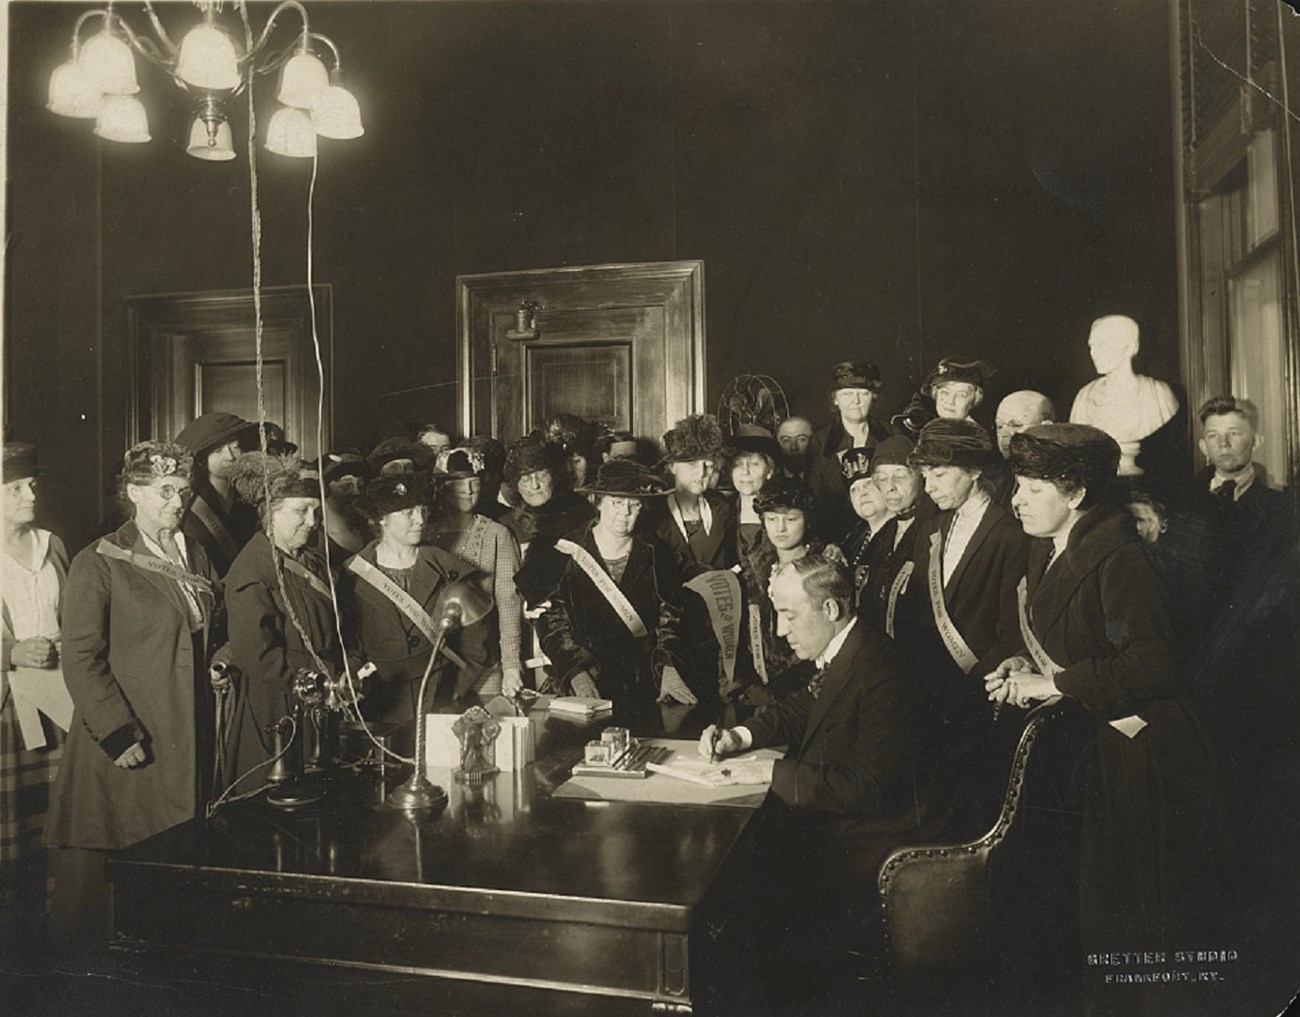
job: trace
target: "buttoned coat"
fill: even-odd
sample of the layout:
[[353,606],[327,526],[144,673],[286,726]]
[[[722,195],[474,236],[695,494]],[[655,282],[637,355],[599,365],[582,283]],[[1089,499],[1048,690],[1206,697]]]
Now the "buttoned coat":
[[[1062,557],[1045,572],[1051,541],[1035,541],[1026,579],[1029,626],[1048,657],[1062,669],[1056,676],[1057,689],[1085,709],[1094,721],[1095,745],[1087,768],[1081,892],[1085,939],[1095,946],[1119,940],[1141,948],[1192,934],[1212,912],[1217,868],[1221,865],[1217,778],[1207,739],[1182,697],[1182,686],[1171,647],[1171,629],[1158,573],[1128,514],[1097,507],[1088,511],[1072,528]],[[1136,714],[1148,724],[1132,738],[1114,728],[1109,722]]]
[[[62,638],[62,670],[75,707],[72,726],[55,786],[46,838],[54,846],[117,850],[196,816],[200,785],[212,762],[198,747],[209,739],[212,704],[204,671],[220,622],[220,587],[196,593],[204,621],[199,640],[192,635],[189,612],[177,581],[99,552],[99,541],[82,550],[72,561],[65,593]],[[101,540],[142,557],[157,557],[148,550],[134,521]],[[191,572],[215,582],[216,575],[201,545],[187,541]],[[138,740],[146,752],[145,764],[130,769],[116,766],[112,760]]]

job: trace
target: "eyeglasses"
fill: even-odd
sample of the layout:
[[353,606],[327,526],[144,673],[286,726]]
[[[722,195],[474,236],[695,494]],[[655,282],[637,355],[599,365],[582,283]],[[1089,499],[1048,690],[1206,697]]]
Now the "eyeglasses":
[[167,483],[151,487],[161,498],[164,501],[170,501],[179,495],[184,501],[193,495],[192,487],[189,485],[180,486]]

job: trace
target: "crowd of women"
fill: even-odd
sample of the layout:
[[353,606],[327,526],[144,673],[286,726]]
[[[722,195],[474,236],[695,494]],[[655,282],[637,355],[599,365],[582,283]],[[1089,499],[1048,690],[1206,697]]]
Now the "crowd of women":
[[[1010,438],[1008,458],[972,414],[982,394],[983,365],[945,361],[890,426],[872,412],[882,379],[868,362],[838,364],[831,373],[832,421],[792,454],[756,423],[726,435],[711,415],[678,420],[651,457],[639,438],[563,414],[507,447],[489,435],[456,440],[436,425],[384,440],[369,455],[341,448],[304,463],[284,440],[230,414],[206,413],[172,440],[146,440],[127,451],[120,477],[122,523],[69,560],[58,538],[34,525],[38,467],[33,447],[5,444],[4,681],[0,682],[4,893],[39,911],[45,893],[29,863],[46,804],[34,793],[57,767],[43,837],[59,850],[53,917],[85,933],[104,921],[103,856],[192,817],[235,780],[255,789],[276,756],[299,674],[352,675],[364,691],[359,710],[371,725],[398,728],[416,715],[415,691],[434,647],[433,603],[450,582],[477,583],[496,605],[489,617],[458,632],[432,667],[439,702],[534,689],[609,700],[633,726],[659,703],[730,702],[756,711],[804,686],[815,668],[793,657],[767,590],[774,567],[814,552],[839,559],[853,579],[859,619],[902,645],[931,714],[933,777],[952,807],[954,835],[976,832],[1000,797],[1001,728],[1016,730],[1020,709],[1060,695],[1078,703],[1094,725],[1085,838],[1086,917],[1110,944],[1155,941],[1186,915],[1169,906],[1213,862],[1214,778],[1207,746],[1181,695],[1159,576],[1129,514],[1111,499],[1120,448],[1105,432],[1082,424],[1037,424]],[[58,696],[33,693],[43,679],[71,698],[67,742],[50,720]],[[227,665],[214,686],[212,663]]]

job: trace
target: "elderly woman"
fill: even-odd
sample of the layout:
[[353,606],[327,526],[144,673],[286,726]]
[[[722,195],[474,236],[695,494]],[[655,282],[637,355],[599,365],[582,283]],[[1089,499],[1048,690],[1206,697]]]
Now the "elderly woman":
[[561,536],[592,519],[591,505],[567,486],[564,465],[565,454],[562,448],[536,433],[521,439],[509,447],[504,473],[505,483],[516,492],[517,502],[508,517],[501,520],[513,533],[525,556],[532,549],[542,549],[551,545]]
[[1000,763],[993,745],[995,713],[988,703],[979,679],[1009,655],[1019,642],[1015,589],[1025,569],[1029,543],[1017,522],[991,499],[991,490],[1002,461],[989,434],[974,421],[937,418],[924,427],[909,461],[922,473],[926,491],[940,511],[917,536],[912,571],[899,612],[896,637],[910,653],[918,680],[924,683],[935,719],[944,725],[944,744],[939,748],[940,766],[947,766],[954,798],[967,805],[966,818],[978,826],[995,797]]
[[62,638],[62,672],[75,707],[71,731],[54,791],[46,840],[63,850],[56,885],[55,921],[63,933],[78,938],[101,931],[108,903],[102,873],[104,851],[126,847],[193,817],[200,811],[211,766],[211,697],[204,674],[211,650],[219,639],[219,604],[215,570],[201,544],[186,538],[180,527],[191,492],[192,454],[170,442],[145,441],[127,451],[121,478],[121,498],[132,518],[115,533],[82,550],[71,563],[65,599]]
[[991,700],[1022,706],[1062,695],[1087,712],[1096,734],[1087,769],[1080,890],[1084,950],[1106,949],[1120,941],[1140,951],[1176,941],[1204,941],[1204,920],[1214,917],[1215,870],[1225,863],[1217,848],[1216,778],[1204,737],[1184,702],[1171,648],[1171,631],[1158,574],[1128,515],[1104,499],[1119,463],[1120,449],[1112,437],[1089,425],[1047,423],[1010,438],[1010,465],[1017,478],[1013,504],[1026,534],[1036,539],[1018,594],[1019,645],[985,677]]
[[872,461],[872,476],[891,517],[871,535],[867,550],[867,575],[859,594],[858,609],[862,618],[892,638],[895,634],[894,622],[900,598],[910,579],[917,536],[937,510],[933,502],[925,492],[920,470],[909,463],[914,442],[903,436],[894,435],[877,445]]
[[629,460],[611,460],[601,465],[593,482],[583,490],[595,503],[597,518],[526,563],[519,576],[547,592],[536,624],[540,642],[550,661],[548,670],[555,685],[565,694],[612,699],[616,717],[635,720],[644,717],[656,698],[672,697],[682,682],[678,671],[682,650],[678,637],[680,587],[672,555],[659,541],[634,529],[645,500],[665,496],[666,484],[649,469]]
[[741,425],[730,439],[732,455],[729,465],[729,474],[735,494],[734,504],[738,558],[743,561],[763,543],[763,527],[761,515],[754,508],[755,499],[764,486],[776,474],[776,462],[780,455],[778,443],[767,430],[757,425]]
[[[228,748],[229,777],[239,780],[270,762],[275,750],[274,730],[283,718],[293,715],[292,684],[300,669],[337,676],[343,665],[327,561],[318,549],[316,533],[321,517],[320,479],[305,473],[298,459],[249,451],[236,462],[234,479],[239,495],[257,507],[264,529],[250,540],[227,574],[226,587],[231,658],[243,676]],[[297,733],[294,754],[300,753],[306,732]]]
[[364,457],[356,449],[342,449],[326,452],[315,465],[325,487],[322,518],[321,537],[330,566],[336,568],[368,543],[370,535],[367,521],[356,505],[364,491],[368,470]]
[[484,591],[494,598],[494,612],[484,621],[491,661],[474,689],[481,695],[488,696],[503,693],[512,697],[523,688],[521,657],[522,603],[515,585],[515,576],[520,564],[519,551],[512,534],[504,526],[476,513],[485,463],[482,455],[464,446],[439,456],[440,479],[437,498],[443,514],[433,530],[433,543],[480,570]]
[[[360,708],[367,719],[383,723],[403,723],[416,717],[416,697],[432,651],[439,618],[431,617],[438,595],[457,579],[481,584],[486,578],[475,566],[440,547],[420,544],[427,516],[428,475],[384,476],[371,482],[362,504],[378,537],[347,562],[344,598],[347,648],[351,654],[377,667]],[[488,665],[487,626],[481,621],[451,634],[440,660],[434,662],[435,702],[463,696],[478,686]]]
[[838,536],[848,529],[853,520],[841,465],[844,454],[851,448],[872,448],[889,436],[888,428],[871,412],[883,386],[881,372],[875,364],[865,361],[850,361],[837,364],[832,370],[830,401],[836,415],[834,419],[814,432],[806,453],[806,479],[822,506],[827,534]]
[[869,550],[872,540],[893,517],[884,493],[876,481],[872,463],[874,449],[849,449],[842,461],[843,473],[849,485],[849,499],[858,521],[847,533],[844,540],[844,554],[854,582],[855,610],[860,610],[863,590],[869,573]]
[[[68,555],[60,538],[36,525],[38,461],[36,448],[25,443],[4,443],[2,468],[5,545],[0,561],[0,803],[0,931],[14,934],[15,945],[30,935],[41,937],[46,905],[46,854],[39,841],[49,803],[50,786],[62,751],[71,705],[59,664],[62,596],[68,569]],[[57,701],[67,710],[58,727],[39,707],[60,716],[50,705]]]

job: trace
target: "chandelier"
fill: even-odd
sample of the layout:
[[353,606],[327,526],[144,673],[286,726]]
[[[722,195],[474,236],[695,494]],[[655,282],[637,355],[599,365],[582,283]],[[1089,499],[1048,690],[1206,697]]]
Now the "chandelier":
[[[164,70],[195,103],[186,152],[208,162],[235,159],[226,105],[258,77],[279,71],[277,98],[280,105],[269,120],[264,143],[269,151],[285,156],[309,158],[316,154],[316,136],[348,140],[364,134],[356,98],[343,87],[338,47],[325,36],[310,30],[306,9],[295,0],[287,0],[273,9],[260,33],[254,36],[245,0],[238,0],[243,42],[217,22],[223,0],[193,0],[203,19],[175,45],[159,19],[151,1],[142,2],[155,38],[136,32],[109,2],[105,8],[84,12],[74,24],[70,59],[55,70],[50,79],[48,109],[59,115],[95,120],[94,134],[108,141],[139,144],[151,140],[146,109],[138,96],[135,54]],[[302,28],[295,41],[280,49],[268,49],[268,43],[281,15],[291,10],[299,16]],[[82,27],[97,21],[101,30],[82,41]],[[321,51],[332,59],[331,69],[321,60]]]

